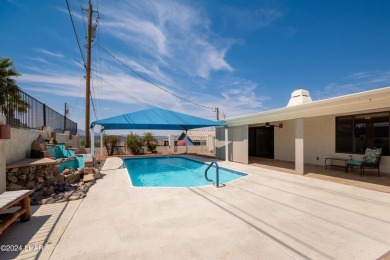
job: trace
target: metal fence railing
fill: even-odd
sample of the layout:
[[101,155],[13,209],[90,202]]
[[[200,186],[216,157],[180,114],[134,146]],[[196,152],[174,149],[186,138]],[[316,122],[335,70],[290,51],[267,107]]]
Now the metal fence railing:
[[14,127],[33,129],[42,129],[42,127],[47,126],[52,128],[54,132],[61,133],[64,131],[70,131],[71,134],[77,134],[77,123],[67,118],[24,92],[20,90],[0,90],[0,113],[6,117],[7,124]]

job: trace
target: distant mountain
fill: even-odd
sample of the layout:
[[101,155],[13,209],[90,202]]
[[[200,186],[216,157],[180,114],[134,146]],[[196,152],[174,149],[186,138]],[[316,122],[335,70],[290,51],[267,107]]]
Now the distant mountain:
[[81,129],[77,129],[77,133],[81,136],[85,136],[85,131]]

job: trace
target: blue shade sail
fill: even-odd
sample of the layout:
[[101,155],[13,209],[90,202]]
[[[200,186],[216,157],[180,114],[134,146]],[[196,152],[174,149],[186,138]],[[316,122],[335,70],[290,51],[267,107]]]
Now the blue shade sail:
[[96,125],[100,125],[103,126],[104,130],[121,129],[141,129],[176,130],[187,130],[197,128],[216,126],[224,126],[224,122],[214,121],[168,110],[157,108],[149,109],[130,113],[95,121],[91,123],[90,127],[92,128]]

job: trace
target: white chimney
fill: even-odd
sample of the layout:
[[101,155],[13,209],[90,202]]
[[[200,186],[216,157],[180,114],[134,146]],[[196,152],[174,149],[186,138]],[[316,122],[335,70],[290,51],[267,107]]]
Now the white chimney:
[[313,102],[308,91],[304,89],[298,89],[294,91],[293,91],[291,95],[291,100],[290,98],[288,105],[287,103],[287,107],[299,105]]

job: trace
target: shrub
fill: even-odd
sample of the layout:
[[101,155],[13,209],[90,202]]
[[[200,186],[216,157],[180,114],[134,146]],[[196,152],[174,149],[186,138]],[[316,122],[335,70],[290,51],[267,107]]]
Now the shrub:
[[104,136],[103,139],[104,146],[106,147],[107,153],[110,156],[112,156],[114,153],[115,148],[118,146],[119,142],[119,137],[117,136]]
[[142,146],[142,141],[139,135],[135,134],[131,132],[131,133],[127,135],[126,140],[126,144],[127,148],[131,151],[132,154],[136,155],[140,154],[140,153]]
[[149,152],[154,153],[156,152],[156,149],[157,145],[153,143],[149,143],[148,145],[147,143],[147,148]]

